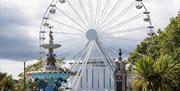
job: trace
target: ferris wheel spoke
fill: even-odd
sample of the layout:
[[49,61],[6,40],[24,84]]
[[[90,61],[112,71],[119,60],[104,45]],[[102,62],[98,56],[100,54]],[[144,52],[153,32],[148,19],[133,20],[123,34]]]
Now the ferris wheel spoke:
[[74,60],[78,59],[75,57],[78,57],[82,51],[77,48],[76,48],[72,51],[68,51],[72,53],[68,53],[68,55],[66,55],[66,57],[67,61]]
[[104,23],[104,27],[103,25],[101,29],[105,28],[105,27],[113,25],[116,21],[120,19],[123,15],[127,13],[128,11],[129,10],[133,7],[135,6],[135,1],[132,2],[132,3],[123,10],[116,16],[110,20],[108,20],[110,21],[105,24]]
[[[83,29],[86,30],[86,28],[84,27],[74,19],[67,14],[59,8],[57,6],[56,8],[57,10],[61,12],[61,13],[67,17],[76,24]],[[83,22],[83,24],[84,24],[84,23]]]
[[[80,79],[79,73],[80,75],[83,74],[82,70],[83,70],[85,66],[84,67],[84,63],[83,61],[81,65],[80,66],[78,62],[77,65],[79,65],[79,70],[78,68],[77,72],[75,76],[71,81],[72,81],[70,85],[71,88],[73,88],[77,89],[74,87],[76,87],[78,79],[78,76]],[[84,57],[84,59],[81,60],[85,60],[85,64],[87,61]],[[81,62],[80,59],[77,61]],[[75,84],[75,82],[76,82],[76,83]],[[73,89],[73,90],[74,90],[75,89]]]
[[[115,39],[113,39],[109,40],[111,39],[106,39],[110,41],[112,45],[116,46],[119,45],[119,42],[122,42],[122,45],[124,42],[123,41],[133,42],[133,44],[141,43],[140,42],[144,40],[132,39],[128,40],[130,39],[127,40],[119,39],[117,39],[119,38]],[[133,46],[132,44],[130,49],[126,47],[128,45],[125,45],[120,47],[123,47],[124,50],[128,51],[132,50],[133,49],[132,47],[136,48],[135,47],[134,45]],[[112,40],[117,41],[118,42],[111,42]],[[125,39],[126,39],[126,38],[125,37]],[[114,48],[114,47],[113,46],[113,48]],[[132,48],[132,49],[131,49],[131,48]]]
[[71,26],[67,24],[63,23],[59,21],[54,20],[49,18],[49,20],[50,20],[56,23],[67,27],[80,32],[84,33],[85,31],[82,30]]
[[[115,49],[112,45],[117,46],[118,44],[119,46],[119,43],[116,39],[115,41],[117,42],[112,42],[113,39],[112,39],[106,38],[108,39],[102,39],[105,41],[108,43],[110,43],[111,45],[109,45],[110,47],[111,46],[111,47],[114,51],[114,53],[118,53],[118,49]],[[104,41],[105,46],[106,44]],[[107,47],[108,45],[107,43]]]
[[79,40],[82,40],[83,37],[79,37],[77,38],[72,38],[60,41],[62,44],[62,42],[66,42],[69,41],[67,42],[73,41],[77,40],[75,41]]
[[[69,46],[67,46],[63,48],[62,46],[63,49],[60,54],[57,55],[62,55],[66,53],[67,53],[71,54],[72,50],[74,51],[76,49],[80,49],[78,47],[82,44],[78,44],[72,47],[71,45],[71,49]],[[76,41],[76,43],[77,43],[77,42]],[[73,44],[74,44],[74,43],[73,42]],[[70,45],[70,44],[69,43],[69,45]]]
[[120,6],[120,2],[124,0],[118,0],[108,14],[104,19],[100,25],[98,29],[100,29],[104,24],[106,22],[110,19],[108,19],[111,15],[112,17],[112,13],[113,15],[115,11],[116,13],[116,11],[119,7]]
[[93,27],[93,11],[92,0],[88,0],[89,9],[90,15],[90,19],[91,23],[90,27]]
[[[105,67],[106,68],[108,69],[106,70],[110,72],[110,77],[113,79],[112,73],[113,75],[113,73],[110,66],[108,64],[105,57],[103,55],[99,49],[97,51],[98,57],[101,57],[104,63]],[[100,87],[101,89],[101,91],[105,90],[103,89],[105,88],[102,88],[101,87],[103,87],[105,86],[103,86],[104,82],[100,80],[102,79],[101,71],[99,71],[100,69],[100,67],[97,68],[98,72],[98,76],[97,79],[99,86]],[[99,63],[96,64],[99,65]]]
[[97,45],[98,47],[97,52],[99,57],[101,55],[103,59],[103,61],[107,67],[110,73],[113,72],[112,68],[113,67],[109,65],[109,62],[104,55],[100,49],[98,44]]
[[[82,52],[82,50],[78,50],[77,48],[76,50],[72,51],[72,54],[67,55],[66,58],[65,58],[67,61],[73,61],[73,62],[80,59],[78,57],[80,56],[80,54]],[[73,69],[71,69],[72,68],[72,65],[70,67],[69,70],[73,71]],[[72,54],[73,54],[73,55]]]
[[60,55],[66,54],[69,53],[70,55],[73,49],[73,51],[78,48],[81,44],[77,44],[79,45],[74,46],[71,48],[70,48],[67,46],[63,48],[61,49],[63,49],[60,54],[57,55]]
[[147,29],[147,26],[143,26],[139,27],[133,28],[121,30],[111,31],[109,33],[109,31],[105,33],[113,34],[115,34],[126,33],[131,32],[139,30],[143,30]]
[[109,32],[124,25],[131,22],[132,21],[133,21],[140,18],[140,17],[144,15],[141,13],[137,15],[126,20],[115,25],[109,28],[107,28],[101,31],[108,31],[109,29]]
[[[77,52],[79,50],[72,50],[74,51],[70,51],[72,52],[66,55],[63,55],[63,53],[57,55],[60,56],[65,56],[65,59],[68,59],[65,61],[73,60],[70,58],[74,58],[72,57],[71,57],[73,53]],[[73,56],[74,56],[74,55],[73,54]]]
[[[109,51],[113,51],[111,52],[114,53],[112,57],[116,58],[118,55],[118,51],[116,50],[119,50],[120,46],[117,45],[119,45],[119,43],[116,43],[112,42],[113,46],[112,45],[109,45]],[[109,42],[111,41],[110,39]],[[115,48],[114,46],[115,46],[116,46]],[[108,44],[107,45],[108,47]],[[117,49],[117,47],[118,46],[118,47]]]
[[83,0],[79,0],[79,5],[80,3],[81,8],[86,19],[86,21],[88,24],[89,27],[90,25],[90,21],[87,20],[90,20],[86,10],[82,1]]
[[[107,43],[111,43],[109,44],[114,45],[114,47],[110,47],[110,50],[114,50],[115,55],[118,54],[118,51],[116,51],[120,49],[118,48],[122,48],[127,51],[132,50],[132,49],[127,48],[125,44],[125,46],[118,46],[121,44],[119,43],[121,39],[114,39],[116,40],[112,39],[106,38],[108,39],[104,41],[107,41]],[[117,59],[118,56],[119,55],[115,56]],[[117,42],[112,42],[112,40],[115,41]],[[137,41],[133,41],[135,40],[132,41],[137,43]],[[129,41],[129,40],[128,39],[128,41]],[[140,40],[139,41],[140,43]],[[123,45],[123,42],[122,43]],[[134,43],[133,42],[133,44],[134,44]]]
[[[85,51],[85,49],[86,51],[89,45],[90,41],[88,41],[85,45],[83,49],[82,50],[82,51],[78,57],[76,58],[78,59],[82,56]],[[75,64],[77,64],[77,61],[79,60],[76,60],[73,65],[73,67],[72,65],[70,69],[72,70]]]
[[100,24],[102,19],[103,19],[106,12],[107,12],[107,8],[109,7],[110,2],[109,1],[111,0],[106,0],[106,2],[101,13],[97,23],[96,28],[99,27],[99,23]]
[[[90,47],[88,43],[87,49],[84,51],[86,51],[84,55],[81,55],[84,56],[83,59],[80,59],[85,61],[86,62],[80,61],[82,62],[81,66],[80,66],[78,71],[75,77],[72,82],[72,85],[75,85],[75,89],[76,89],[79,82],[78,79],[78,75],[80,74],[79,78],[81,78],[83,73],[84,73],[85,68],[88,61],[89,56],[91,52],[92,51],[87,51],[91,48]],[[79,64],[78,62],[77,64]],[[83,57],[81,57],[81,58],[82,58]],[[76,83],[75,84],[75,82],[76,82]]]
[[131,41],[135,41],[133,42],[138,41],[139,41],[139,42],[143,40],[134,39],[126,38],[118,36],[118,37],[109,36],[105,36],[103,37],[109,38],[113,40],[118,40]]
[[[69,29],[64,28],[61,26],[57,26],[53,28],[56,28],[52,31],[56,32],[60,32],[71,33],[80,34],[84,34],[84,30],[83,32],[75,31],[73,29],[73,32],[71,27],[70,30],[68,26],[67,28]],[[76,29],[78,29],[77,27]],[[81,30],[80,28],[79,30]],[[58,23],[57,22],[57,24],[58,24]],[[66,23],[66,25],[67,25],[67,24]],[[66,26],[65,25],[65,27],[66,27]],[[74,28],[75,28],[75,27],[74,26]]]
[[[107,49],[108,51],[111,51],[111,53],[116,54],[119,52],[117,51],[118,49],[116,49],[112,45],[116,46],[114,44],[114,42],[112,42],[112,40],[109,39],[102,39],[104,41],[103,44],[106,48],[108,47],[109,48],[109,50]],[[105,42],[107,42],[105,43]],[[110,43],[110,45],[109,44]],[[107,44],[106,43],[107,43]]]
[[[82,40],[82,37],[74,38],[73,39],[67,39],[59,42],[63,43],[65,45],[66,45],[65,48],[70,49],[71,50],[72,48],[75,48],[75,47],[80,47],[80,46],[83,42],[82,41],[84,41],[84,40]],[[68,42],[67,41],[68,41]],[[67,43],[66,43],[67,42]],[[73,45],[73,46],[72,46]]]
[[[84,42],[80,42],[85,40],[81,39],[84,37],[73,37],[75,38],[70,38],[63,40],[58,41],[64,44],[62,45],[66,45],[64,46],[68,49],[70,49],[74,47],[83,43]],[[75,44],[77,45],[74,45]],[[75,46],[72,46],[73,45]]]
[[96,8],[95,12],[96,11],[95,15],[94,26],[95,28],[96,26],[96,22],[97,24],[98,17],[100,10],[101,0],[97,0]]
[[74,33],[62,32],[53,32],[56,34],[60,34],[65,35],[63,34],[68,35],[73,36],[71,35],[78,36],[82,36],[83,34]]
[[82,71],[79,77],[79,79],[77,79],[77,82],[75,86],[75,88],[76,90],[79,84],[80,80],[80,79],[85,71],[85,68],[88,63],[89,58],[92,52],[92,47],[94,46],[90,46],[89,50],[85,56],[84,60],[86,61],[82,63],[85,63],[81,65],[85,66],[83,68],[82,66]]
[[105,58],[108,63],[111,67],[111,70],[114,71],[115,69],[114,64],[113,66],[113,62],[111,58],[102,45],[101,40],[100,42],[97,38],[96,43],[97,44],[99,49]]
[[71,53],[75,55],[71,55],[69,54],[66,58],[71,60],[74,59],[72,60],[77,60],[80,55],[81,54],[83,50],[79,50],[78,48],[74,50],[75,51]]
[[[77,12],[77,10],[73,7],[73,5],[69,2],[69,0],[66,0],[68,4],[71,8],[75,12],[78,18],[80,19],[81,22],[87,27],[85,28],[86,31],[88,29],[88,26],[86,25],[86,22],[82,18],[79,13]],[[86,28],[87,28],[87,29]]]

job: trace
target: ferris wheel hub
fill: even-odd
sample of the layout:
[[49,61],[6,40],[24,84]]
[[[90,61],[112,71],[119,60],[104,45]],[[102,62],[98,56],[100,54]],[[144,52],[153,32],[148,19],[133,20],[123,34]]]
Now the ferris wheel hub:
[[90,29],[86,32],[86,36],[87,40],[91,41],[95,41],[97,38],[97,31],[94,29]]

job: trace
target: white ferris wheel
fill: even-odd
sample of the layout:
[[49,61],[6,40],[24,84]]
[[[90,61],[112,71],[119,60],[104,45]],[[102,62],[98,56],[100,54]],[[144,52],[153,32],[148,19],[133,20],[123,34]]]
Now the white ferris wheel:
[[[69,61],[74,60],[70,70],[78,73],[70,77],[67,86],[72,89],[75,89],[72,91],[89,90],[104,91],[107,89],[108,91],[113,90],[113,71],[115,70],[114,63],[114,59],[118,57],[118,51],[120,47],[124,53],[128,53],[126,52],[131,52],[132,48],[139,43],[145,38],[153,34],[153,28],[150,17],[150,12],[148,12],[142,0],[53,0],[48,7],[44,15],[41,26],[40,31],[40,46],[49,42],[49,32],[51,31],[53,32],[54,42],[56,44],[62,44],[61,48],[55,51],[57,56],[65,57],[65,60]],[[47,51],[41,48],[41,55],[44,57]]]

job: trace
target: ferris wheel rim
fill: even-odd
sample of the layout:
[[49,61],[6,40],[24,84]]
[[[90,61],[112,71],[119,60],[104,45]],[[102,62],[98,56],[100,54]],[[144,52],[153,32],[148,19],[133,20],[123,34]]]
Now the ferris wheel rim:
[[[42,22],[41,22],[40,32],[43,32],[44,29],[43,28],[44,26],[43,26],[43,23],[46,19],[48,19],[49,16],[50,16],[50,12],[47,11],[51,8],[51,5],[56,5],[57,2],[60,0],[53,0],[50,4],[46,10],[46,11],[43,17]],[[140,2],[144,10],[144,11],[145,12],[149,14],[146,14],[147,17],[149,18],[149,20],[148,23],[149,23],[148,27],[150,26],[152,26],[151,17],[150,17],[150,14],[148,13],[148,11],[145,6],[143,2]],[[86,30],[85,34],[87,34],[88,35],[88,38],[90,35],[87,34],[87,31],[91,30],[91,28],[90,28]],[[40,39],[39,44],[41,45],[43,43],[41,43],[42,41]],[[39,34],[39,38],[41,38],[41,33]],[[87,38],[90,42],[91,38],[89,38],[89,39]],[[94,36],[92,40],[96,40],[94,39]],[[134,1],[134,2],[137,1],[137,0]],[[96,29],[93,29],[93,30],[96,30]],[[94,33],[95,34],[98,32]],[[95,37],[97,37],[96,35]],[[69,0],[66,1],[69,1]],[[117,1],[120,1],[120,0]],[[54,3],[56,3],[54,4]],[[148,28],[147,28],[148,29]],[[86,36],[87,37],[87,36]],[[101,40],[100,40],[101,41]],[[100,44],[99,44],[100,45]],[[106,49],[105,49],[106,50]],[[86,61],[87,61],[87,60]],[[85,64],[86,64],[86,63]]]

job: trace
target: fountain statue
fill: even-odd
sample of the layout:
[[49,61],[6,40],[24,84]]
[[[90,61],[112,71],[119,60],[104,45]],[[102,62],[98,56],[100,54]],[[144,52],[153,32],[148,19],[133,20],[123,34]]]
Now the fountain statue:
[[28,76],[32,78],[33,79],[38,83],[41,90],[42,91],[59,91],[58,88],[62,86],[62,83],[66,83],[68,81],[66,81],[69,76],[69,73],[64,70],[60,67],[59,69],[56,65],[56,55],[53,51],[58,48],[62,46],[59,44],[54,44],[53,41],[53,31],[50,31],[49,34],[49,44],[44,44],[39,46],[43,47],[43,48],[48,50],[48,53],[45,55],[47,56],[44,61],[47,63],[44,66],[43,71],[34,71],[28,72]]

